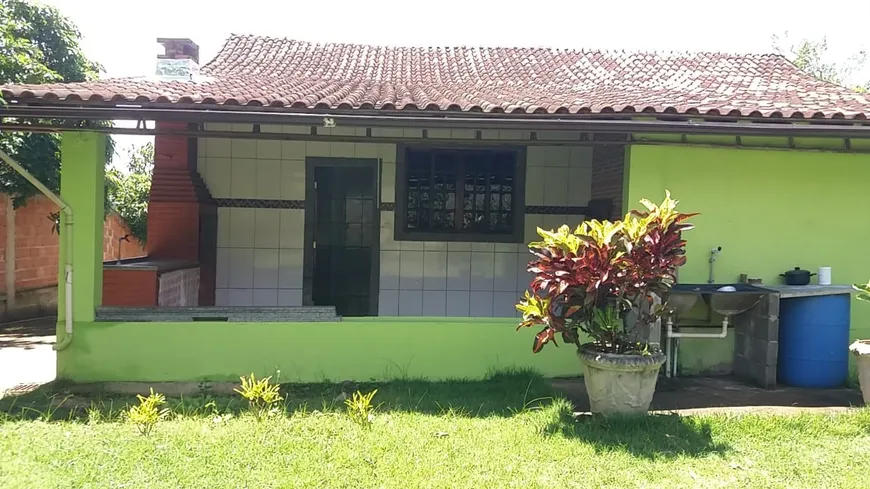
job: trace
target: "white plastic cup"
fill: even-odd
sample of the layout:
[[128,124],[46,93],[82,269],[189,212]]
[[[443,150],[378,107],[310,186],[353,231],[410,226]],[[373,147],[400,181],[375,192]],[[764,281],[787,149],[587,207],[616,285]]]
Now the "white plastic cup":
[[819,267],[818,272],[818,285],[831,285],[832,281],[831,272],[832,274],[831,267]]

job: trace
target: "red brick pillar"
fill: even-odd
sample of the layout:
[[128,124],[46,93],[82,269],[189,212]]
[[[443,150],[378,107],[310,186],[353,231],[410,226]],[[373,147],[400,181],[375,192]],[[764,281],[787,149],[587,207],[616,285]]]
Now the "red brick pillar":
[[[172,259],[196,261],[200,263],[200,305],[214,305],[215,284],[216,226],[210,221],[216,221],[216,208],[205,184],[197,171],[197,148],[196,139],[183,136],[155,136],[155,160],[149,204],[147,235],[147,248],[148,256],[155,259]],[[187,131],[188,123],[157,122],[157,129]]]

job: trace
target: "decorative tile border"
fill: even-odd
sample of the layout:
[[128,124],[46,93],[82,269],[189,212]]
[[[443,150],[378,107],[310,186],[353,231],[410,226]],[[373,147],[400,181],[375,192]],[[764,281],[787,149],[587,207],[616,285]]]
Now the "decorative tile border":
[[395,211],[395,203],[389,202],[381,202],[379,206],[379,210],[382,211]]
[[588,206],[543,206],[527,205],[525,208],[525,214],[540,215],[586,215],[588,212]]
[[261,208],[284,209],[305,209],[305,200],[289,200],[267,199],[214,199],[218,208],[219,207],[246,208]]

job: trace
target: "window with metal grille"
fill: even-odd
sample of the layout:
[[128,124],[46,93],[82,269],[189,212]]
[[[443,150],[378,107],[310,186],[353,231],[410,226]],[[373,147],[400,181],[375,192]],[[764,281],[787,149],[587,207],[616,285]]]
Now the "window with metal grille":
[[524,151],[517,149],[470,149],[436,148],[407,146],[399,148],[397,175],[395,234],[397,240],[517,242],[522,241],[523,221]]

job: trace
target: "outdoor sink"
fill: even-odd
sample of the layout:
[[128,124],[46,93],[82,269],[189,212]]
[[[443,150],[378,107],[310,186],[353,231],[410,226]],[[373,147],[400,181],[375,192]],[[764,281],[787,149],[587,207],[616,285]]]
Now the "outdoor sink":
[[749,284],[675,284],[671,290],[668,301],[669,307],[678,315],[687,311],[693,307],[698,297],[702,297],[712,310],[724,316],[731,316],[743,313],[757,304],[766,292],[766,290]]

